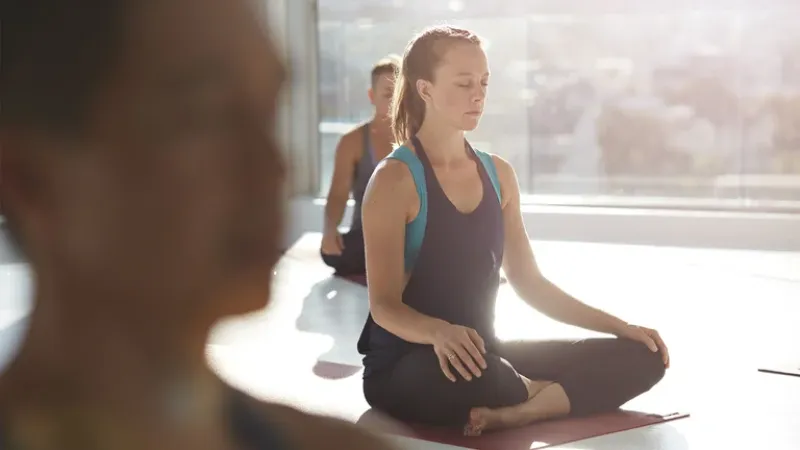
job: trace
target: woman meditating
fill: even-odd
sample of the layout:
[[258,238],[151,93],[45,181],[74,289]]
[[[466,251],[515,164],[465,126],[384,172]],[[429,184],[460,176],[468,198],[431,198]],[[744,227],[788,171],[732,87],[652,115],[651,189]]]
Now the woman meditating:
[[[401,145],[378,166],[368,186],[363,205],[363,219],[370,312],[357,347],[364,356],[364,393],[371,406],[403,421],[461,427],[467,435],[477,435],[489,429],[520,426],[539,420],[568,415],[583,415],[612,410],[652,388],[662,378],[669,363],[667,348],[655,330],[631,324],[576,300],[546,279],[538,269],[521,216],[519,188],[514,170],[507,161],[471,147],[463,134],[476,128],[484,108],[489,78],[488,62],[479,38],[470,31],[451,27],[433,27],[416,36],[406,48],[394,94],[392,109],[393,132]],[[516,293],[534,308],[557,321],[615,336],[580,340],[502,342],[494,334],[495,309],[501,266]]]

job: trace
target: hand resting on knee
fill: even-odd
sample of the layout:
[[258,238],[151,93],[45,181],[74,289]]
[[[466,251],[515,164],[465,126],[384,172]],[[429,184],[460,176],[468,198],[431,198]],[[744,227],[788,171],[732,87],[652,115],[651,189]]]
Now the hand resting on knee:
[[456,377],[450,369],[451,365],[467,381],[472,380],[472,376],[481,377],[481,369],[487,369],[487,364],[483,355],[486,354],[485,344],[482,338],[474,329],[458,325],[443,323],[434,335],[433,349],[438,358],[441,369],[449,380],[455,383]]

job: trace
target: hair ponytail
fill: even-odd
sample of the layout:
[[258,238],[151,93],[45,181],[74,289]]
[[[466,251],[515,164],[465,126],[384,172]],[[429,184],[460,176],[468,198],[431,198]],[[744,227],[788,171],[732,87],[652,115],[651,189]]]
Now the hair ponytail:
[[418,93],[415,84],[410,76],[409,78],[402,70],[397,80],[396,87],[393,94],[391,120],[393,135],[397,145],[401,145],[411,139],[419,130],[424,119],[425,111],[425,105]]

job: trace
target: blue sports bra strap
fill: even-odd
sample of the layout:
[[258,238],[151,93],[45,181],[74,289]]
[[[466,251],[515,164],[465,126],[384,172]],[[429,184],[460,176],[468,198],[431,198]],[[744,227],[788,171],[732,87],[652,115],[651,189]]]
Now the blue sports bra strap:
[[502,196],[498,173],[495,163],[491,154],[476,149],[472,149],[476,154],[483,165],[487,173],[499,200],[502,204]]
[[409,272],[413,266],[420,249],[424,235],[427,223],[427,216],[428,202],[425,173],[424,167],[418,156],[408,146],[401,146],[390,153],[386,158],[396,159],[401,161],[406,164],[412,175],[420,203],[420,208],[417,217],[406,225],[405,250],[405,266],[406,272]]

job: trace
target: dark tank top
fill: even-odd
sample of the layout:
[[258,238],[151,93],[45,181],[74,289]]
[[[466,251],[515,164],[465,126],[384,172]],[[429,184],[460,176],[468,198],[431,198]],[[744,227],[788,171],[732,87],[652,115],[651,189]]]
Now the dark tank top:
[[369,123],[362,127],[362,133],[364,149],[361,157],[356,165],[353,177],[352,189],[352,195],[355,203],[351,223],[350,230],[361,229],[361,211],[363,199],[370,178],[376,167],[377,163],[375,156],[375,152],[371,142]]
[[[285,439],[282,431],[272,424],[259,412],[255,410],[251,399],[245,394],[239,391],[231,389],[227,410],[228,420],[234,442],[241,450],[258,450],[262,449],[279,450],[293,450],[293,448]],[[29,450],[17,444],[11,442],[4,432],[3,424],[0,420],[0,450]]]
[[[423,314],[475,329],[485,341],[489,352],[495,347],[496,337],[494,327],[496,295],[498,291],[504,244],[504,230],[499,185],[493,160],[489,154],[477,151],[466,144],[469,154],[475,162],[483,188],[482,200],[474,211],[463,214],[450,202],[439,183],[420,142],[415,138],[416,157],[407,147],[398,149],[389,156],[407,163],[414,177],[421,205],[418,217],[406,226],[406,271],[410,276],[401,299],[408,306]],[[358,351],[364,355],[365,377],[387,370],[406,353],[423,345],[410,343],[384,329],[373,320],[370,313],[358,342]]]

